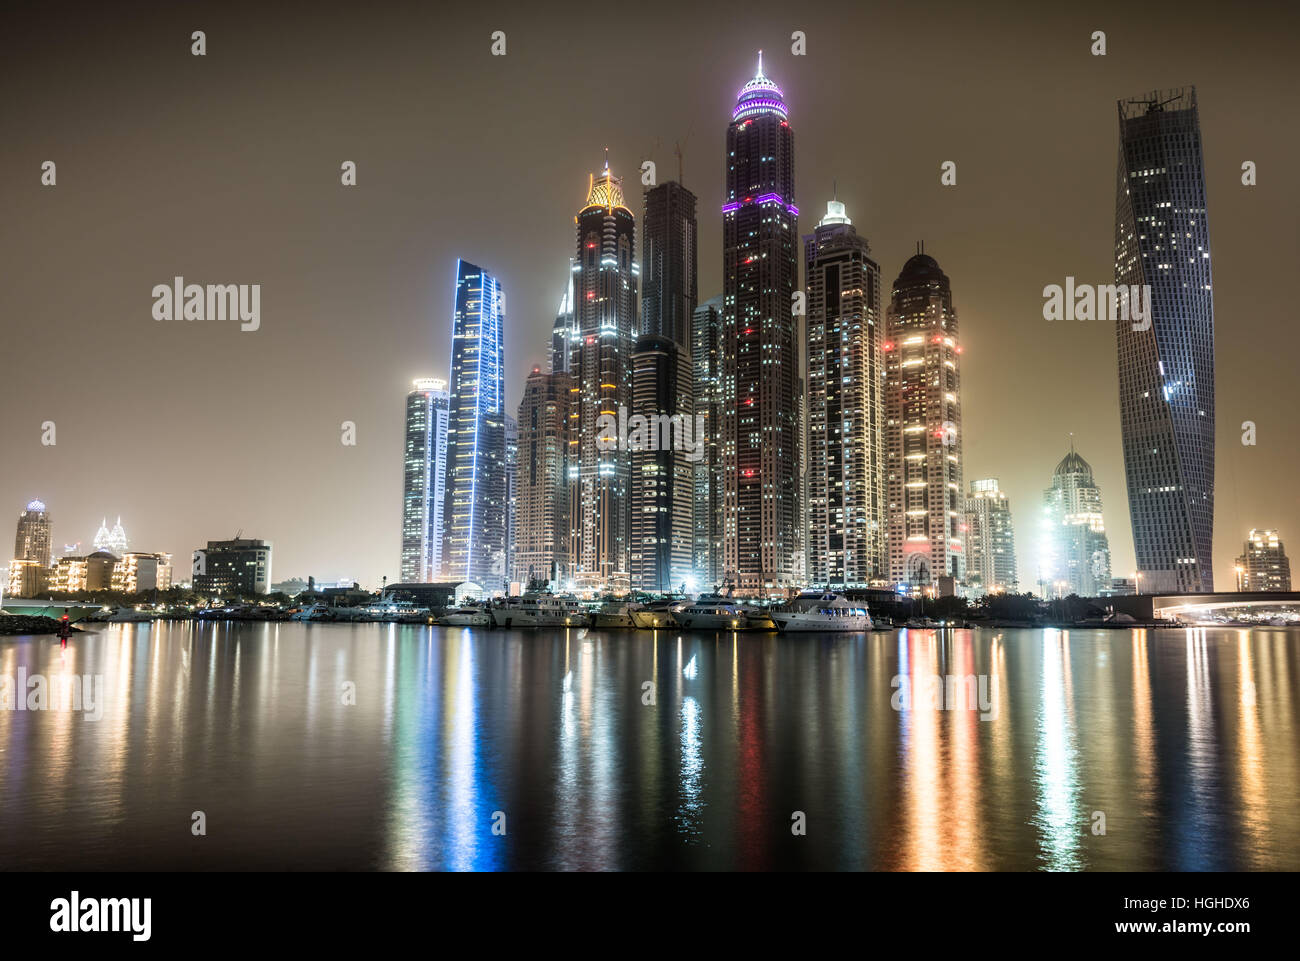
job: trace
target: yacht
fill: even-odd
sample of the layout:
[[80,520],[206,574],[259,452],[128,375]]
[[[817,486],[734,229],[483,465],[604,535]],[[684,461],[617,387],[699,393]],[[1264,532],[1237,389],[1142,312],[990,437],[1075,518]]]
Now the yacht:
[[119,607],[110,614],[104,619],[108,622],[113,623],[128,623],[152,621],[155,615],[129,608],[123,607]]
[[742,607],[733,601],[715,596],[703,597],[673,615],[676,622],[683,628],[694,630],[748,630],[747,616]]
[[784,609],[771,612],[770,616],[779,631],[786,633],[798,632],[837,633],[866,632],[873,628],[866,605],[854,606],[843,595],[831,592],[808,591],[801,594]]
[[436,623],[443,626],[482,627],[492,626],[492,618],[485,608],[471,604],[466,604],[451,609],[436,619]]
[[607,601],[591,615],[591,627],[598,629],[608,629],[631,628],[635,626],[634,619],[635,613],[641,609],[642,605],[636,602]]
[[290,620],[299,621],[322,621],[332,619],[332,613],[330,608],[326,605],[322,603],[317,603],[293,613]]
[[590,618],[573,595],[527,594],[503,598],[494,603],[491,609],[491,616],[494,624],[499,627],[533,628],[546,627],[584,627],[589,625]]
[[668,598],[649,602],[638,606],[630,612],[633,626],[640,629],[663,629],[677,627],[679,623],[676,618],[676,613],[688,606],[679,599]]

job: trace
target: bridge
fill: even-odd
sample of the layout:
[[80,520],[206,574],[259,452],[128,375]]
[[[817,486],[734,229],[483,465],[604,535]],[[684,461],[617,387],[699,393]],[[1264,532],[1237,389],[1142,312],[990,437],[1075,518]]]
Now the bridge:
[[1150,594],[1114,596],[1096,599],[1097,604],[1128,614],[1140,621],[1167,619],[1215,610],[1237,609],[1251,607],[1287,607],[1300,610],[1300,592],[1216,592],[1197,594]]

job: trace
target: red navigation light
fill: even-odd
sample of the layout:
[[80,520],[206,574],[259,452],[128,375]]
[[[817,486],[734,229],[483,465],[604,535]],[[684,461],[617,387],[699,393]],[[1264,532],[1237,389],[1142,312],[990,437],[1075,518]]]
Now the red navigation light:
[[894,347],[893,343],[887,342],[883,345],[883,350],[888,351],[892,351]]

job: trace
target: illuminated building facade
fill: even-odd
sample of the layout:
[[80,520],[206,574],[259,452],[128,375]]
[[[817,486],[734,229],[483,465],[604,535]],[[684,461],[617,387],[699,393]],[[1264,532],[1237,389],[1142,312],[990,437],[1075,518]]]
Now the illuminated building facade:
[[196,593],[225,597],[268,593],[271,581],[272,545],[264,540],[239,538],[226,541],[209,541],[196,560],[192,586]]
[[694,530],[693,567],[697,585],[705,589],[720,587],[724,574],[723,517],[724,481],[722,467],[720,434],[721,408],[723,401],[720,352],[723,296],[719,295],[700,304],[692,315],[692,356],[694,400],[697,423],[702,425],[703,450],[693,467],[694,484],[693,503]]
[[576,268],[575,262],[571,257],[565,283],[565,288],[552,330],[550,371],[555,372],[567,372],[569,368],[569,357],[574,336],[573,275]]
[[860,588],[887,576],[885,535],[883,368],[880,268],[870,256],[869,242],[856,231],[841,202],[832,201],[814,233],[804,238],[807,300],[806,435],[806,480],[807,580],[813,587]]
[[1215,441],[1214,330],[1210,248],[1199,120],[1195,88],[1154,92],[1142,99],[1118,102],[1120,141],[1116,196],[1115,261],[1116,284],[1150,286],[1150,317],[1138,324],[1122,315],[1117,321],[1121,423],[1126,481],[1137,565],[1143,591],[1213,591],[1212,551]]
[[1111,590],[1112,584],[1109,547],[1103,520],[1101,495],[1089,464],[1072,448],[1054,470],[1052,486],[1044,492],[1044,536],[1039,565],[1042,592],[1048,596],[1064,597],[1073,594],[1083,597],[1097,597]]
[[105,518],[102,523],[93,540],[92,545],[96,551],[103,551],[111,553],[119,557],[128,550],[129,543],[119,516],[114,527],[110,530],[107,525]]
[[114,565],[111,583],[112,590],[132,593],[151,590],[168,590],[172,583],[172,566],[170,554],[156,553],[126,552]]
[[652,419],[645,440],[653,439],[652,448],[631,451],[631,545],[629,553],[633,588],[664,593],[694,583],[694,464],[688,443],[695,442],[694,396],[691,327],[698,297],[696,196],[679,183],[670,180],[645,192],[642,224],[641,333],[633,352],[632,412]]
[[974,595],[1018,592],[1018,574],[1011,512],[1006,494],[1000,490],[998,478],[971,480],[965,504],[966,522],[965,538],[967,559],[966,584]]
[[1244,546],[1243,554],[1236,558],[1237,590],[1251,592],[1285,592],[1291,590],[1291,582],[1289,560],[1276,530],[1252,529]]
[[586,202],[575,217],[577,253],[573,287],[575,336],[569,358],[570,372],[576,380],[576,404],[569,471],[571,533],[569,543],[575,589],[584,593],[626,593],[630,588],[629,552],[630,486],[630,457],[621,444],[598,443],[602,430],[602,417],[616,418],[630,407],[631,355],[637,328],[637,290],[639,270],[635,257],[635,217],[625,203],[620,180],[612,176],[607,160],[601,176],[591,178]]
[[438,378],[417,379],[407,396],[403,469],[403,506],[400,569],[402,582],[432,582],[438,579],[441,571],[449,395],[446,381]]
[[458,261],[453,319],[443,519],[443,578],[448,580],[473,581],[492,593],[503,592],[507,581],[508,492],[504,394],[504,293],[498,280],[482,268],[463,260]]
[[798,339],[792,305],[798,282],[798,210],[795,205],[794,143],[782,90],[763,74],[760,55],[758,74],[741,89],[727,131],[723,216],[722,413],[720,418],[724,483],[724,578],[732,582],[738,594],[752,596],[780,595],[796,589],[799,506]]
[[39,500],[29,502],[19,516],[16,528],[15,545],[13,559],[21,561],[33,561],[43,567],[49,567],[52,557],[52,521],[44,503]]
[[563,587],[571,575],[568,541],[570,531],[568,478],[570,426],[576,395],[573,378],[566,372],[544,373],[536,367],[527,379],[518,412],[518,489],[515,514],[516,546],[511,580],[526,588],[531,580],[547,581],[558,589]]
[[959,584],[965,575],[963,474],[960,391],[960,345],[958,323],[949,280],[933,258],[920,251],[907,261],[894,284],[882,348],[886,371],[886,479],[890,580],[922,592],[946,576]]

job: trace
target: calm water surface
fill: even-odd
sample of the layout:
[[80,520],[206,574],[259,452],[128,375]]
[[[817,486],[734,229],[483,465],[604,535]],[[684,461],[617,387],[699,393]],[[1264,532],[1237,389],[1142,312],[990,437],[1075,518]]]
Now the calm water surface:
[[[0,710],[0,869],[541,869],[1300,870],[1300,714],[1297,710],[1299,633],[1281,630],[1093,631],[901,631],[837,637],[589,631],[526,632],[385,625],[175,623],[107,626],[72,639],[0,638],[0,675],[103,675],[103,716],[95,722],[76,712]],[[992,710],[932,702],[927,678],[998,676]],[[190,833],[194,811],[206,814],[207,836]],[[806,835],[792,834],[794,812],[803,812]],[[904,688],[913,696],[905,710],[892,706]]]

